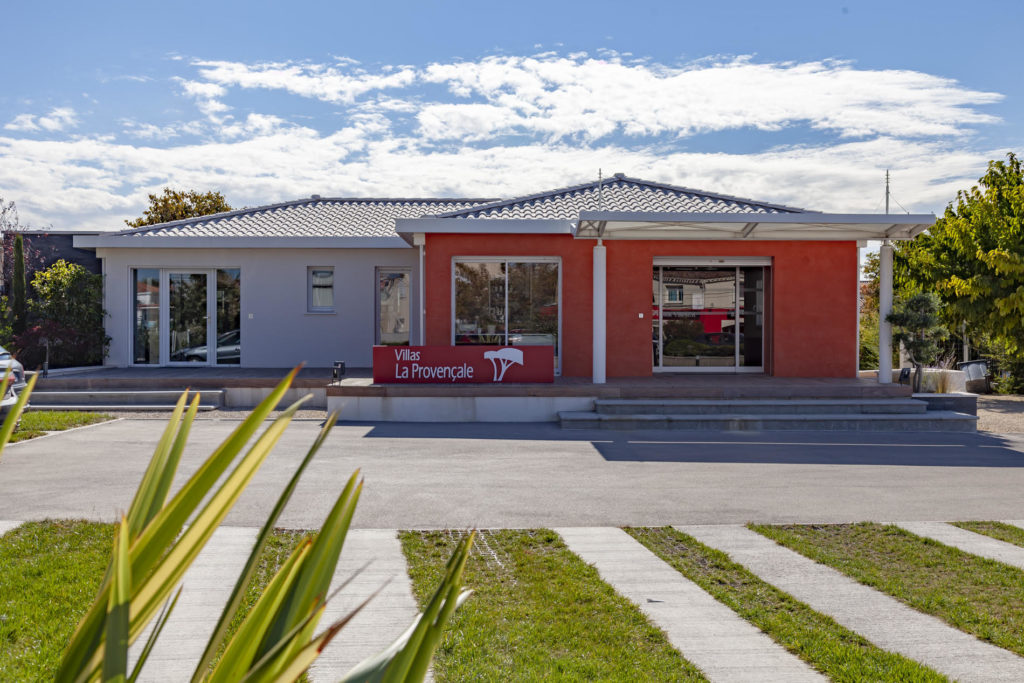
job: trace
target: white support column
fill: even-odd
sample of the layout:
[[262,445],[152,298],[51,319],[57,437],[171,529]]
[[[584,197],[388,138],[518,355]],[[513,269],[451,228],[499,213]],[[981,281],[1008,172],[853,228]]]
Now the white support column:
[[607,286],[606,263],[606,249],[600,238],[593,249],[593,303],[592,307],[593,329],[592,339],[593,357],[593,363],[592,380],[594,384],[603,384],[606,380],[606,298]]
[[879,317],[879,364],[878,383],[887,384],[892,382],[892,329],[886,318],[892,312],[893,300],[893,247],[889,241],[885,240],[880,249]]
[[418,342],[420,346],[425,345],[425,265],[424,261],[425,249],[425,236],[421,233],[414,233],[413,240],[418,249],[418,307],[419,311],[418,318]]

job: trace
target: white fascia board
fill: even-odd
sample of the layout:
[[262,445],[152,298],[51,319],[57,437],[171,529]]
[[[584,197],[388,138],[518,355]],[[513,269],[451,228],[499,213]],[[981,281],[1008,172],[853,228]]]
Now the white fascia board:
[[[651,230],[631,230],[618,232],[606,232],[602,239],[609,240],[722,241],[751,242],[764,241],[855,241],[884,239],[874,232],[850,230],[819,232],[797,231],[780,231],[760,233],[747,239],[742,238],[734,232],[724,231],[697,230],[671,233]],[[910,240],[913,236],[897,235],[885,239],[898,240]]]
[[409,244],[399,236],[365,237],[159,237],[155,236],[141,237],[137,235],[115,235],[105,236],[91,236],[74,239],[74,246],[84,248],[219,248],[263,248],[284,249],[291,248],[302,249],[337,248],[360,249],[400,249],[409,248]]
[[667,223],[682,222],[709,223],[766,223],[823,224],[897,224],[902,225],[933,224],[937,218],[932,214],[847,214],[808,212],[792,213],[760,213],[748,212],[726,213],[643,212],[580,211],[580,221],[653,222]]
[[723,214],[713,213],[606,212],[585,211],[580,214],[580,229],[576,235],[583,237],[603,237],[607,239],[678,239],[709,240],[718,239],[769,240],[806,240],[810,241],[880,239],[909,240],[928,229],[935,221],[934,215],[864,214],[789,213],[770,214],[744,213]]
[[536,219],[465,218],[417,218],[415,219],[396,219],[396,232],[400,235],[419,233],[477,234],[572,234],[576,221],[566,220]]

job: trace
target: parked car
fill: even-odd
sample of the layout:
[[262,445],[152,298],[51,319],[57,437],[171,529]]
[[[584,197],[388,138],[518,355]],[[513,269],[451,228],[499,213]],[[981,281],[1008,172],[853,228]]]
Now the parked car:
[[[217,335],[217,363],[238,364],[240,359],[240,330],[233,330]],[[178,362],[182,361],[189,362],[205,362],[207,358],[207,347],[203,345],[179,350],[171,355],[171,360]]]
[[0,346],[0,372],[6,372],[10,367],[10,373],[7,384],[0,399],[0,416],[5,416],[7,412],[17,401],[18,393],[26,386],[25,371],[23,365],[13,357],[9,351]]

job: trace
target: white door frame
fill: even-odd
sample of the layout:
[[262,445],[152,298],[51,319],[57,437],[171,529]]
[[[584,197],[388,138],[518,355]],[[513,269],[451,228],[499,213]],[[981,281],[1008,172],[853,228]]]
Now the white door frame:
[[[216,352],[216,269],[202,268],[161,268],[160,279],[160,290],[168,294],[161,299],[162,304],[160,308],[160,347],[161,365],[171,367],[202,367],[214,365]],[[203,274],[206,278],[206,345],[207,349],[206,362],[170,361],[170,291],[169,282],[171,273],[180,274]]]

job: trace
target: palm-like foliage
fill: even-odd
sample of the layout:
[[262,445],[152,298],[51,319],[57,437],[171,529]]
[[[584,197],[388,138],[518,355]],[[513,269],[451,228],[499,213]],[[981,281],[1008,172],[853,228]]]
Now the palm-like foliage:
[[[160,440],[128,512],[121,519],[115,538],[112,561],[96,598],[71,639],[57,675],[57,681],[133,681],[138,677],[181,592],[173,590],[285,431],[304,398],[288,407],[243,451],[292,383],[297,368],[238,426],[174,496],[166,500],[200,402],[198,394],[186,408],[187,393],[182,395]],[[362,488],[357,473],[351,477],[317,535],[298,546],[271,581],[232,637],[227,634],[257,567],[258,558],[304,471],[325,440],[337,417],[331,415],[277,502],[265,524],[195,670],[193,681],[274,681],[298,679],[355,612],[317,632],[326,603],[327,593]],[[445,576],[425,612],[395,644],[348,675],[345,681],[415,681],[423,678],[448,618],[469,593],[461,591],[461,580],[472,536],[453,553]],[[35,382],[34,377],[0,429],[0,449],[5,445]],[[128,649],[154,617],[158,618],[132,672],[128,671]]]

